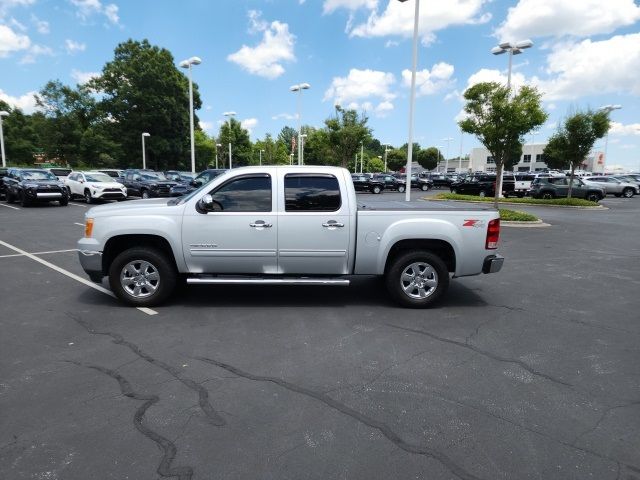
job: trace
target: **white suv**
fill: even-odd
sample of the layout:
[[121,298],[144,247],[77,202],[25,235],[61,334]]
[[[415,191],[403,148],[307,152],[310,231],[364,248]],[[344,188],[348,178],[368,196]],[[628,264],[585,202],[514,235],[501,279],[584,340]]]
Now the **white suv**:
[[65,185],[69,188],[71,198],[76,197],[84,197],[87,203],[92,203],[97,199],[122,200],[127,198],[127,189],[123,184],[116,182],[107,174],[99,172],[73,172],[66,178]]

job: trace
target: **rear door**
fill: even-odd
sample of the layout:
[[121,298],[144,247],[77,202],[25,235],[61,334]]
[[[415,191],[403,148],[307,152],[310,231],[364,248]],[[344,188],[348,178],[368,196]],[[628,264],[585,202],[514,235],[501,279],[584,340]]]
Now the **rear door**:
[[291,173],[279,172],[278,225],[278,271],[283,274],[326,274],[339,275],[348,273],[348,261],[350,226],[351,218],[346,187],[335,175],[320,173]]

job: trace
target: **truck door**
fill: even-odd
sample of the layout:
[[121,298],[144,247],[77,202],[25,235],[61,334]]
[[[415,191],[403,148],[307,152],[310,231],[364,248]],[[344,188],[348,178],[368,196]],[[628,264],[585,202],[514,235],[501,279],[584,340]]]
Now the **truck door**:
[[201,192],[201,196],[211,194],[215,211],[204,212],[193,206],[185,210],[183,222],[183,250],[186,263],[191,273],[266,274],[277,273],[277,242],[278,220],[275,210],[276,198],[271,175],[267,174],[253,173],[234,177],[210,191]]
[[345,187],[334,175],[321,173],[290,173],[280,174],[279,183],[282,187],[279,197],[278,236],[278,271],[284,274],[348,274],[348,260],[350,227],[351,217]]

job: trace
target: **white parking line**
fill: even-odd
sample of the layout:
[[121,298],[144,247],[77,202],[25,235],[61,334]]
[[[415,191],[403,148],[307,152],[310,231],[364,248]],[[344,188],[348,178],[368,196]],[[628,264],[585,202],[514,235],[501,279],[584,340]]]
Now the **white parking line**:
[[[40,258],[33,254],[0,240],[0,245],[4,246],[43,265],[83,284],[101,292],[114,298],[116,296],[109,290],[58,266]],[[138,310],[149,315],[154,315],[159,313],[151,309],[144,307],[137,307]]]
[[82,227],[86,226],[84,224],[76,222],[74,222],[74,225],[77,225]]
[[87,205],[78,204],[76,203],[70,202],[67,204],[80,207],[84,208],[88,208]]
[[6,203],[0,203],[1,207],[2,206],[16,210],[20,210],[20,208],[5,204]]
[[[76,249],[68,249],[66,250],[46,251],[40,252],[36,252],[30,253],[33,255],[40,255],[58,253],[74,252],[78,250]],[[6,258],[13,257],[24,256],[24,254],[18,253],[19,254],[0,255],[0,258]]]

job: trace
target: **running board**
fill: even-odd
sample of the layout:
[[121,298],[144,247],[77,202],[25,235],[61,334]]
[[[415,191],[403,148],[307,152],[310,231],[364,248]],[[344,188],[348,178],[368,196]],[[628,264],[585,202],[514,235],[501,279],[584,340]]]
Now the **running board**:
[[279,278],[257,277],[212,277],[203,276],[199,277],[187,277],[187,284],[224,284],[231,285],[235,284],[250,285],[313,285],[336,286],[347,286],[351,283],[348,279],[338,278],[321,278],[299,277],[283,277]]

